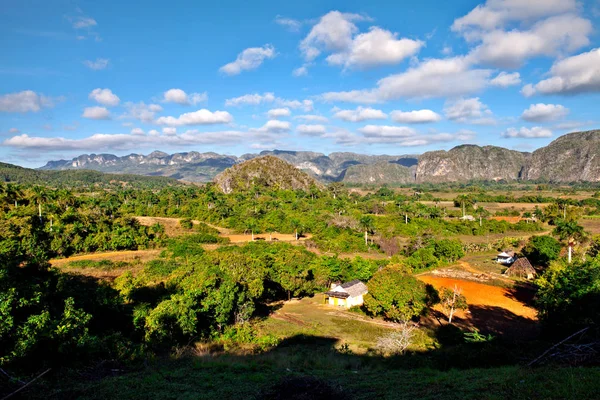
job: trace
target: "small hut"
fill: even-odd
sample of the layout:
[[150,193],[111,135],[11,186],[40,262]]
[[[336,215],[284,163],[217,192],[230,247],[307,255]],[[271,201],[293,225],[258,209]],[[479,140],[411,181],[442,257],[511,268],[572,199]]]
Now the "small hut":
[[332,305],[350,308],[354,306],[359,306],[363,304],[363,296],[368,293],[367,286],[359,280],[354,280],[340,285],[336,284],[332,284],[331,290],[325,293],[326,295],[326,303]]
[[516,259],[515,252],[513,251],[505,250],[496,256],[496,262],[502,264],[509,265],[513,263]]
[[509,276],[523,278],[530,280],[534,278],[536,274],[535,270],[529,261],[526,257],[520,257],[503,273]]

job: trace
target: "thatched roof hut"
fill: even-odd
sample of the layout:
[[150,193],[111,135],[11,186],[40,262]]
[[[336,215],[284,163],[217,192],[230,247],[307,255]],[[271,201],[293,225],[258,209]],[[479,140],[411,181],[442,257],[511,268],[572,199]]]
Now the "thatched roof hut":
[[503,273],[507,275],[515,277],[524,278],[529,280],[534,278],[536,274],[535,270],[529,261],[526,257],[520,257]]

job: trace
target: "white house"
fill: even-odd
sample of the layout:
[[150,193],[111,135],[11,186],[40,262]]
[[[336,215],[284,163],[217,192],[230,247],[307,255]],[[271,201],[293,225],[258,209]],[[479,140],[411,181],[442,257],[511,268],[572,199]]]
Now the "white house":
[[331,305],[339,306],[349,308],[362,305],[363,303],[363,296],[368,293],[367,286],[359,280],[354,280],[340,285],[336,284],[332,284],[331,290],[325,293],[327,297],[325,302]]
[[496,258],[496,262],[501,264],[508,265],[512,264],[516,259],[515,252],[511,251],[504,251],[499,254],[498,254]]

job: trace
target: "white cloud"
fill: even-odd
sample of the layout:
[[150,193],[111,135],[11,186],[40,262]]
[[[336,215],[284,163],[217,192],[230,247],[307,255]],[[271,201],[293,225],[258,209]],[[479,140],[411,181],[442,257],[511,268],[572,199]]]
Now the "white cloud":
[[600,92],[600,47],[587,52],[560,60],[554,63],[550,71],[550,78],[541,81],[534,86],[529,84],[527,94],[531,95],[537,92],[543,94],[574,94],[590,92]]
[[103,120],[110,119],[110,113],[108,109],[104,107],[100,107],[97,106],[93,107],[86,107],[83,112],[82,117],[85,118],[97,120]]
[[474,61],[504,68],[516,68],[520,66],[529,58],[540,56],[556,56],[571,52],[586,46],[590,43],[588,36],[593,32],[591,21],[571,14],[551,17],[537,23],[529,30],[520,31],[515,29],[510,31],[496,30],[474,35],[474,40],[482,42],[470,54]]
[[87,60],[83,61],[83,64],[89,68],[93,70],[101,70],[107,68],[109,64],[109,59],[99,58],[98,57],[95,61]]
[[552,136],[552,132],[548,129],[540,127],[534,127],[530,129],[523,127],[519,129],[511,128],[507,129],[503,134],[502,132],[502,137],[507,138],[547,138]]
[[130,133],[133,135],[144,135],[145,133],[143,129],[139,128],[133,128]]
[[272,45],[266,45],[262,47],[248,48],[243,51],[237,56],[236,60],[221,67],[220,71],[228,75],[237,75],[246,70],[252,70],[258,68],[263,63],[265,59],[271,59],[276,56],[275,49]]
[[420,99],[443,97],[456,97],[480,91],[488,85],[488,79],[492,71],[485,69],[470,69],[469,61],[463,57],[455,57],[443,59],[430,59],[410,68],[405,72],[389,76],[378,81],[376,88],[369,90],[356,90],[344,92],[331,92],[325,93],[320,96],[324,101],[340,101],[362,103],[371,103],[382,102],[401,98]]
[[296,68],[292,71],[292,75],[296,77],[299,77],[308,75],[308,69],[307,65],[303,65],[303,66]]
[[253,105],[257,106],[266,103],[271,103],[275,102],[278,106],[291,108],[292,109],[296,109],[301,108],[308,112],[312,111],[314,104],[312,100],[308,100],[306,99],[301,101],[297,100],[290,100],[277,97],[272,93],[269,92],[261,94],[256,93],[252,94],[248,94],[235,98],[227,99],[225,102],[225,106],[230,106]]
[[367,120],[373,120],[386,119],[387,115],[383,111],[371,108],[365,108],[360,106],[353,110],[340,110],[335,113],[334,117],[345,121],[352,122],[359,122]]
[[516,21],[529,21],[550,16],[576,11],[578,7],[576,0],[554,0],[534,1],[512,0],[489,0],[483,5],[479,5],[465,16],[455,20],[452,26],[452,31],[464,31],[470,29],[476,29],[491,30],[500,27],[509,22]]
[[98,88],[92,91],[89,95],[88,98],[106,106],[117,106],[120,101],[119,97],[114,94],[109,88],[104,89]]
[[526,84],[528,85],[523,86],[520,92],[523,96],[528,97],[535,95],[536,91],[533,85],[531,84]]
[[297,100],[289,100],[278,98],[277,97],[276,102],[276,103],[284,107],[288,107],[294,109],[302,108],[305,112],[309,112],[313,110],[313,108],[314,104],[312,100],[308,100],[306,99],[301,101]]
[[483,104],[478,98],[460,98],[451,101],[447,101],[444,107],[444,112],[447,118],[451,120],[463,123],[482,124],[491,124],[492,120],[490,118],[492,114],[487,105]]
[[526,110],[522,113],[521,118],[524,120],[531,122],[547,122],[552,121],[563,118],[569,113],[569,109],[568,109],[561,105],[551,104],[547,104],[540,103],[536,104],[533,104]]
[[417,110],[405,112],[398,110],[392,111],[391,116],[392,120],[398,123],[408,123],[412,124],[419,123],[428,123],[437,122],[441,120],[441,116],[435,112],[431,110],[425,109]]
[[312,115],[308,114],[310,115],[303,115],[295,116],[294,119],[297,119],[310,122],[328,122],[328,118],[318,115]]
[[163,101],[168,102],[175,103],[183,105],[195,105],[208,99],[208,96],[206,92],[200,93],[192,93],[188,95],[186,92],[181,89],[174,88],[166,91],[163,95]]
[[272,119],[275,119],[283,117],[288,117],[292,114],[288,108],[278,108],[276,109],[272,109],[268,111],[268,117]]
[[235,98],[227,99],[224,106],[230,106],[253,105],[258,105],[264,103],[270,103],[274,101],[275,97],[273,93],[265,93],[261,95],[257,93],[252,94],[248,94]]
[[148,104],[148,105],[143,102],[137,103],[128,102],[124,104],[126,109],[127,109],[127,113],[122,116],[122,118],[133,118],[145,123],[152,123],[157,113],[162,111],[163,109],[160,105],[156,104]]
[[10,128],[9,131],[9,133],[14,133],[12,134],[20,133],[20,130],[16,128]]
[[412,147],[415,146],[423,146],[435,143],[458,141],[462,142],[471,140],[476,136],[474,132],[466,130],[461,130],[455,133],[433,133],[423,134],[409,127],[395,126],[386,126],[368,125],[358,130],[362,136],[356,136],[342,131],[328,135],[336,140],[336,143],[353,145],[381,143],[389,143],[398,146]]
[[326,132],[326,128],[324,125],[318,124],[301,124],[296,127],[296,131],[301,134],[303,135],[310,136],[323,136]]
[[153,136],[159,136],[160,134],[161,133],[157,130],[153,129],[148,132],[148,135]]
[[171,136],[176,135],[177,131],[175,127],[165,127],[162,129],[162,133],[168,136]]
[[346,68],[359,67],[371,67],[379,65],[387,65],[396,64],[409,57],[415,54],[424,46],[424,42],[405,38],[397,39],[397,34],[391,32],[377,27],[372,27],[369,32],[363,33],[356,36],[348,47],[343,51],[335,53],[327,57],[328,63],[332,65],[340,65]]
[[162,125],[176,126],[191,125],[220,124],[230,123],[233,119],[230,113],[223,111],[218,111],[212,112],[206,109],[201,109],[196,111],[182,114],[178,117],[169,116],[163,117],[159,117],[156,121],[157,124]]
[[78,16],[70,18],[73,28],[77,29],[88,28],[95,26],[97,26],[97,22],[92,18],[87,17],[83,16]]
[[349,48],[352,42],[352,36],[359,30],[352,21],[364,20],[366,18],[358,14],[342,13],[338,11],[332,11],[321,17],[318,23],[314,25],[308,35],[304,38],[300,44],[300,48],[304,56],[307,61],[312,61],[324,50],[332,52],[337,52],[345,50]]
[[255,129],[251,129],[250,131],[258,132],[275,133],[283,133],[287,132],[291,129],[291,125],[288,121],[272,120],[268,120],[261,128]]
[[493,86],[504,88],[511,86],[517,85],[521,83],[520,73],[516,72],[512,73],[509,73],[502,71],[494,78],[489,82]]
[[0,95],[0,112],[18,112],[22,113],[31,112],[37,112],[44,108],[53,107],[55,102],[63,99],[60,98],[56,99],[36,93],[30,90],[26,90],[24,91]]
[[364,127],[357,130],[366,137],[389,138],[404,138],[416,135],[417,131],[412,128],[399,126],[372,125],[367,125]]
[[292,32],[298,32],[302,26],[302,22],[294,19],[288,18],[279,15],[275,17],[275,22],[280,25]]

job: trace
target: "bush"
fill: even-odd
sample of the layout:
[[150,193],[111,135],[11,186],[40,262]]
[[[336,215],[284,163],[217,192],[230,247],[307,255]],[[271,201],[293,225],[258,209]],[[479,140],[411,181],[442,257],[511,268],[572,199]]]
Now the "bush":
[[191,219],[187,218],[184,218],[179,221],[180,226],[185,229],[189,229],[188,230],[193,228],[193,223]]

